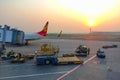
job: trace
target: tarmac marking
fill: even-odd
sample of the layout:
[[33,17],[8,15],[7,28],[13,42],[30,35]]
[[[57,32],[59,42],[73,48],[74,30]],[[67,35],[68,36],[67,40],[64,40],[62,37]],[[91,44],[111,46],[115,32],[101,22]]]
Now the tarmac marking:
[[25,65],[24,66],[26,65],[27,66],[31,65],[32,66],[35,64],[17,64],[9,65],[3,64],[5,65],[1,65],[0,67],[12,67],[21,66]]
[[40,76],[47,75],[60,74],[67,73],[69,71],[60,71],[62,72],[57,72],[49,73],[37,74],[24,75],[15,76],[5,77],[0,77],[0,80],[9,79],[20,78],[31,77]]
[[[57,80],[62,80],[67,76],[78,69],[81,65],[79,65],[77,66],[71,70],[69,71],[65,74],[58,78]],[[96,55],[93,56],[85,61],[84,62],[83,64],[85,64],[96,57]]]

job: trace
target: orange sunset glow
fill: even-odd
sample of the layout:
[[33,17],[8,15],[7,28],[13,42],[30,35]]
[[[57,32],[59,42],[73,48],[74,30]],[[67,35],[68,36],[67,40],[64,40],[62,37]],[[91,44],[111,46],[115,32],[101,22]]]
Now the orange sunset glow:
[[119,10],[120,5],[120,1],[118,0],[0,0],[0,12],[1,10],[0,17],[0,25],[2,25],[7,24],[11,26],[16,27],[27,32],[34,32],[40,30],[43,26],[46,21],[49,21],[50,24],[49,25],[48,33],[57,33],[61,30],[65,33],[85,33],[89,32],[89,28],[91,27],[94,28],[94,31],[104,31],[119,32],[120,30],[120,8]]

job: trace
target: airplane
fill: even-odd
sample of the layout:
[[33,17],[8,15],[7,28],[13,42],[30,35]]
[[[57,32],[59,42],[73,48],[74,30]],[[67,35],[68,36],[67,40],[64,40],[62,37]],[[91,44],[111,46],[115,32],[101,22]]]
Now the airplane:
[[47,21],[45,25],[41,31],[34,33],[25,33],[24,40],[26,46],[28,43],[28,41],[31,41],[40,39],[46,36],[47,36],[48,24],[50,23]]

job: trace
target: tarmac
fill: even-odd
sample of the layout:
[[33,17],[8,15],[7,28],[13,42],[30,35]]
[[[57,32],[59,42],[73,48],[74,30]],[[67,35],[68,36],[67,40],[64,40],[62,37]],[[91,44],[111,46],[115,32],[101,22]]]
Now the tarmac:
[[[8,53],[11,49],[24,54],[34,54],[35,51],[40,49],[40,45],[43,43],[48,42],[50,42],[60,47],[60,51],[58,55],[59,56],[63,55],[61,54],[74,53],[75,50],[80,44],[85,45],[90,48],[90,55],[86,57],[78,57],[83,60],[84,60],[84,64],[77,65],[71,64],[73,65],[41,65],[37,66],[35,63],[35,60],[30,60],[25,62],[27,63],[20,64],[18,63],[12,64],[8,61],[4,61],[0,63],[0,80],[39,80],[119,80],[120,78],[120,65],[119,61],[120,57],[120,42],[102,41],[98,41],[80,40],[76,40],[68,39],[70,40],[64,39],[43,39],[39,40],[31,42],[30,43],[28,46],[23,46],[7,45],[7,51]],[[96,58],[96,53],[99,48],[105,51],[106,57],[105,59],[101,59],[97,57]],[[119,46],[116,48],[114,48],[102,49],[102,46],[107,45],[112,45],[115,44]]]

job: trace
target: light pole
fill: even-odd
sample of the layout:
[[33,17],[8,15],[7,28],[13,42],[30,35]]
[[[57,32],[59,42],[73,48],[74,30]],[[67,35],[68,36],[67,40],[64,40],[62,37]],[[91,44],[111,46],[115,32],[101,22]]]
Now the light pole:
[[91,26],[89,30],[90,30],[90,34],[92,31]]
[[94,24],[94,22],[95,21],[91,20],[89,22],[90,29],[89,27],[90,33],[92,32],[92,28]]

